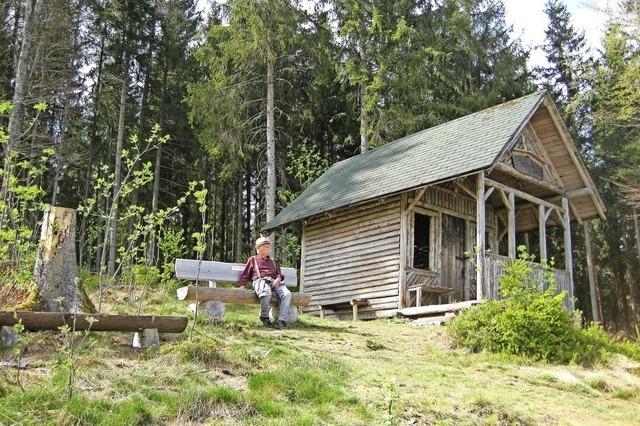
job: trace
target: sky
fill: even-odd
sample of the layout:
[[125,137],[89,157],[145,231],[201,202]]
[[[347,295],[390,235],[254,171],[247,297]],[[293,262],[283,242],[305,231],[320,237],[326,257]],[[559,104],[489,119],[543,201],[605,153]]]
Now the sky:
[[[513,25],[514,31],[513,37],[520,37],[522,45],[531,50],[529,65],[531,67],[545,64],[544,54],[540,47],[544,42],[545,36],[544,32],[549,22],[544,13],[544,6],[545,0],[504,0],[506,11],[506,23]],[[575,29],[584,33],[588,44],[594,51],[602,47],[601,41],[607,21],[607,15],[603,12],[616,0],[565,0],[571,14],[573,24]]]

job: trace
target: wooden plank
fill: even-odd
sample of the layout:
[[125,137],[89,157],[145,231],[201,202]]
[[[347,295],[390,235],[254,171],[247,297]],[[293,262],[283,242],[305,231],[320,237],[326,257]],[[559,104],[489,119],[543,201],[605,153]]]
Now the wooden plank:
[[[177,296],[179,300],[185,300],[203,302],[212,300],[219,301],[223,303],[242,304],[260,304],[258,296],[251,290],[224,288],[214,288],[190,286],[186,286],[177,289]],[[308,294],[296,293],[291,293],[292,297],[291,304],[295,306],[307,306],[311,298]],[[278,298],[274,295],[271,299],[271,304],[277,306],[279,302]]]
[[333,224],[337,221],[343,220],[349,216],[355,213],[360,216],[383,209],[389,205],[397,204],[399,208],[399,196],[391,196],[393,197],[386,198],[381,203],[380,199],[363,201],[363,202],[359,204],[337,209],[329,213],[320,214],[312,217],[306,220],[306,224],[310,226],[310,227],[323,226],[327,224]]
[[450,304],[434,305],[406,308],[397,311],[402,315],[410,317],[417,316],[424,316],[444,313],[449,312],[457,312],[463,309],[468,308],[478,303],[478,301],[467,301],[463,302],[453,303]]
[[[123,331],[135,332],[147,329],[155,329],[163,333],[181,333],[186,329],[188,322],[188,317],[164,316],[124,315],[98,314],[78,314],[54,312],[41,312],[19,311],[12,312],[0,311],[0,326],[12,326],[20,321],[25,328],[32,331],[43,330],[57,330],[61,327],[67,325],[76,330],[107,331]],[[96,321],[91,324],[90,317]]]
[[331,288],[336,286],[349,285],[356,283],[360,283],[377,282],[377,285],[384,285],[392,283],[397,284],[398,276],[398,270],[394,270],[383,273],[370,274],[364,277],[362,273],[349,278],[337,277],[331,280],[314,280],[310,278],[307,279],[305,285],[307,292],[315,292],[323,288]]
[[503,163],[496,163],[495,170],[509,175],[519,180],[536,186],[550,191],[559,194],[563,192],[563,188],[544,181],[535,178],[515,169],[515,168]]
[[483,296],[483,285],[485,281],[484,276],[485,271],[484,262],[486,248],[485,235],[485,202],[484,198],[485,188],[485,181],[484,172],[477,173],[476,182],[476,202],[476,258],[476,284],[477,288],[476,293],[477,300],[482,300]]
[[304,293],[304,284],[306,265],[306,239],[304,225],[303,227],[301,239],[301,244],[300,277],[300,281],[299,292]]
[[354,225],[339,232],[330,232],[322,234],[313,235],[307,234],[307,239],[313,243],[314,248],[325,245],[330,245],[336,241],[344,238],[348,238],[354,234],[378,233],[383,229],[396,226],[395,227],[399,228],[400,220],[399,214],[395,213],[388,216],[382,216]]
[[365,216],[341,225],[329,226],[323,228],[319,230],[310,230],[307,235],[309,239],[320,242],[337,238],[359,229],[364,230],[378,226],[385,223],[392,224],[400,220],[399,211],[392,210],[388,211],[381,211],[376,214]]
[[[198,260],[186,259],[179,258],[175,260],[175,272],[176,278],[184,280],[195,280],[206,281],[229,282],[234,283],[238,281],[245,267],[245,264],[210,261],[201,261],[200,270],[198,274]],[[285,278],[284,283],[288,286],[293,287],[297,286],[297,273],[295,268],[280,268]]]
[[313,280],[326,279],[333,277],[348,277],[357,274],[367,273],[367,275],[377,275],[377,272],[369,272],[372,271],[379,270],[380,272],[392,270],[399,271],[399,263],[397,258],[379,262],[364,264],[356,267],[352,267],[346,270],[337,270],[313,274]]
[[313,305],[320,305],[324,307],[327,305],[342,303],[352,298],[365,297],[373,304],[374,300],[382,298],[386,298],[388,300],[396,302],[395,306],[397,307],[397,287],[394,292],[387,291],[375,292],[357,292],[341,293],[336,295],[318,296],[312,296]]
[[398,249],[397,247],[388,247],[378,252],[370,252],[358,254],[357,256],[347,256],[335,259],[329,256],[321,257],[317,258],[315,263],[307,267],[306,272],[310,274],[314,274],[320,272],[326,272],[332,270],[343,270],[366,263],[374,263],[383,260],[392,258],[395,259],[399,258]]
[[357,235],[348,240],[338,241],[332,246],[316,248],[309,247],[312,241],[308,241],[307,254],[310,257],[314,257],[322,253],[331,253],[335,256],[356,250],[375,247],[386,244],[390,244],[399,245],[399,228],[397,229],[390,229],[377,235],[368,235],[361,238]]
[[562,203],[564,210],[564,218],[566,225],[564,228],[564,238],[565,260],[565,268],[568,275],[568,303],[571,311],[575,310],[573,297],[574,297],[573,271],[572,250],[572,246],[570,226],[570,220],[568,204],[568,199],[563,196]]
[[398,287],[396,278],[391,280],[387,280],[381,283],[375,281],[371,282],[356,282],[349,284],[336,283],[331,287],[320,286],[308,291],[310,295],[315,296],[326,295],[359,290],[380,291],[393,290],[397,292]]
[[[400,234],[399,261],[400,266],[399,271],[398,296],[398,307],[401,308],[405,307],[407,294],[406,289],[406,278],[407,258],[407,253],[408,247],[407,248],[408,237],[407,239],[408,230],[407,226],[408,222],[407,214],[404,213],[408,211],[407,203],[408,205],[408,197],[406,193],[404,193],[401,198],[401,213]],[[424,190],[426,190],[425,186]]]
[[538,219],[539,223],[538,225],[539,231],[539,241],[540,261],[544,263],[547,259],[546,229],[546,223],[545,206],[539,205]]
[[531,202],[535,204],[541,204],[547,207],[554,208],[562,211],[562,207],[559,206],[524,192],[508,186],[487,178],[485,181],[487,185],[492,186],[503,189],[506,193],[512,193],[519,198],[521,198]]
[[364,292],[356,293],[347,293],[335,295],[329,295],[322,297],[312,297],[312,301],[313,305],[323,306],[323,309],[329,309],[328,306],[343,303],[345,299],[356,298],[360,297],[361,298],[375,299],[382,298],[390,298],[390,300],[395,301],[397,306],[397,288],[395,292],[374,292],[368,293]]
[[486,202],[491,195],[495,189],[494,187],[490,187],[485,193],[484,198]]
[[383,224],[385,226],[374,227],[364,230],[354,229],[348,233],[335,238],[327,239],[323,239],[323,241],[318,241],[313,237],[308,238],[307,249],[311,252],[315,252],[322,251],[322,249],[332,248],[338,245],[353,241],[356,238],[360,240],[368,238],[376,237],[390,233],[395,233],[399,235],[400,225],[400,221],[398,217],[392,222]]
[[[401,207],[401,211],[405,211],[407,215],[408,214],[412,211],[417,201],[419,201],[425,193],[429,187],[430,186],[424,186],[420,191],[408,207],[403,210]],[[406,193],[403,193],[403,197],[406,199],[407,196]]]
[[308,228],[309,236],[320,234],[324,234],[331,229],[336,230],[373,219],[386,215],[394,214],[399,216],[399,201],[381,205],[378,203],[372,203],[372,206],[362,210],[355,209],[346,213],[330,218],[325,218],[321,221],[317,221],[312,224],[307,224]]
[[508,253],[509,257],[514,258],[516,257],[516,223],[515,194],[509,191],[508,198],[509,203],[508,216]]

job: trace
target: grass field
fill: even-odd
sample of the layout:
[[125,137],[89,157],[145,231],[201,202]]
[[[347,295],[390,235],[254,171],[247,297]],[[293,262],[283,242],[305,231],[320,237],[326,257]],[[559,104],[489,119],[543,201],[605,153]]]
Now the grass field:
[[[291,425],[354,424],[370,425],[551,424],[595,425],[640,424],[640,364],[619,356],[608,364],[586,368],[578,366],[557,366],[486,354],[472,354],[452,347],[444,327],[416,328],[401,320],[348,322],[302,316],[298,324],[284,331],[263,329],[257,319],[257,306],[228,306],[226,322],[215,326],[198,323],[190,339],[190,327],[180,336],[163,335],[160,349],[131,350],[129,333],[93,333],[81,347],[75,359],[77,370],[72,398],[68,398],[68,369],[62,349],[65,338],[58,333],[30,334],[28,349],[22,360],[29,365],[19,373],[22,391],[16,380],[17,369],[6,365],[0,369],[0,424],[220,424]],[[154,290],[146,301],[144,313],[182,314],[187,305],[174,299],[172,291]],[[112,296],[107,312],[135,312],[133,305]],[[14,359],[13,352],[5,350],[0,356],[5,362]]]

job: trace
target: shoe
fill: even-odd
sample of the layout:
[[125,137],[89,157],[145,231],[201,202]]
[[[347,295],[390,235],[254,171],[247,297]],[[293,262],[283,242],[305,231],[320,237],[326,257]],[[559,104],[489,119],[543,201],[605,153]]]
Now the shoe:
[[260,317],[260,320],[265,327],[273,327],[273,323],[271,321],[268,317]]
[[278,321],[276,324],[276,328],[280,330],[288,328],[287,327],[287,323],[284,321]]

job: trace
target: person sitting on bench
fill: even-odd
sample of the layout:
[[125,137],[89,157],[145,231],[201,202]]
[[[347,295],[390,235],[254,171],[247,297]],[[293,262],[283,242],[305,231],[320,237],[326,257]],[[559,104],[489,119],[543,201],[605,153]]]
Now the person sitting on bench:
[[258,254],[250,257],[236,285],[238,287],[243,287],[248,280],[252,280],[253,284],[253,288],[260,300],[260,319],[263,324],[268,327],[272,326],[269,316],[270,299],[273,291],[279,299],[279,316],[276,326],[279,329],[284,329],[287,325],[286,321],[290,306],[292,295],[286,286],[282,284],[284,277],[279,266],[270,256],[271,244],[269,239],[265,237],[261,237],[256,240],[255,246]]

